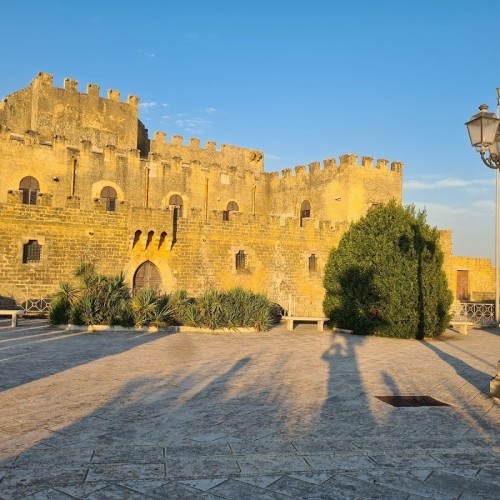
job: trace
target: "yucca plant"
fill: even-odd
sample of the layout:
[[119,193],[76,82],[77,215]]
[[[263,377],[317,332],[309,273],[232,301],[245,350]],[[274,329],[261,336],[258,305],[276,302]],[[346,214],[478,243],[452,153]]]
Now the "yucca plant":
[[137,293],[133,298],[131,305],[134,317],[136,327],[149,326],[154,326],[160,328],[172,323],[172,316],[174,309],[170,303],[168,294],[158,294],[154,289],[147,289]]

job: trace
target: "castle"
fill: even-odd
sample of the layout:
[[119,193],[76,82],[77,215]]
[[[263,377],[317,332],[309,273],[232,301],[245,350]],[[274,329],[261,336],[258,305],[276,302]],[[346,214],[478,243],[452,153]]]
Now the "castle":
[[[402,201],[402,163],[384,160],[345,154],[338,161],[330,159],[276,172],[265,172],[263,152],[209,141],[204,146],[194,137],[186,144],[181,136],[156,132],[152,140],[138,117],[139,97],[131,96],[121,102],[119,91],[109,90],[106,98],[100,96],[99,85],[88,84],[85,92],[79,92],[76,80],[65,79],[63,88],[54,87],[52,75],[40,72],[28,87],[9,95],[0,105],[0,294],[11,294],[19,301],[51,296],[61,281],[69,279],[79,261],[94,261],[99,272],[113,274],[123,271],[133,291],[151,286],[168,292],[185,288],[191,295],[210,288],[225,289],[237,286],[267,293],[272,300],[283,305],[293,296],[294,308],[303,315],[321,313],[323,269],[332,247],[336,246],[351,222],[363,216],[371,206],[392,200]],[[443,233],[447,272],[451,286],[457,286],[455,258],[451,255],[451,234]],[[477,294],[489,294],[491,265],[487,259],[478,259],[473,265],[486,268],[478,281]]]

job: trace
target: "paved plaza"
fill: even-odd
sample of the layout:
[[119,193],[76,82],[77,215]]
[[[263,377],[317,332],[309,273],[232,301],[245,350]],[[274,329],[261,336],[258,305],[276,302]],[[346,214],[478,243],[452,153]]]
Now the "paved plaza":
[[[315,331],[315,325],[299,324],[292,333],[279,326],[267,333],[223,334],[110,332],[101,333],[67,332],[51,327],[47,321],[21,319],[18,328],[10,328],[10,320],[0,320],[0,498],[77,498],[198,498],[202,499],[379,498],[500,498],[500,405],[489,397],[489,379],[496,374],[496,363],[500,358],[500,330],[471,330],[466,337],[450,330],[438,341],[397,340]],[[436,407],[396,408],[375,397],[390,395],[427,395],[451,405]]]

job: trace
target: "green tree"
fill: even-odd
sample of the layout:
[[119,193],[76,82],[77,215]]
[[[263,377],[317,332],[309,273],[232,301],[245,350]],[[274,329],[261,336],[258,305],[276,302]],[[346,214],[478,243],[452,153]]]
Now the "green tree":
[[338,247],[331,251],[325,270],[324,285],[326,292],[323,306],[325,313],[337,327],[352,329],[356,334],[372,334],[391,337],[420,339],[440,336],[449,324],[449,314],[452,298],[442,266],[443,254],[439,244],[439,234],[436,228],[431,228],[426,222],[426,212],[416,212],[413,206],[403,207],[393,201],[387,204],[373,207],[364,218],[352,225],[342,238]]

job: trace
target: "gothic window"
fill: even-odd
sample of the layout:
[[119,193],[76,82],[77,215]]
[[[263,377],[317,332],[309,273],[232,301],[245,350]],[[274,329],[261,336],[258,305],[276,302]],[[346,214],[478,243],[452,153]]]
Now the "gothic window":
[[315,254],[311,254],[311,255],[309,258],[309,271],[312,272],[316,272],[317,270],[317,258]]
[[117,193],[116,191],[113,187],[107,186],[102,189],[100,197],[106,200],[106,210],[109,211],[115,211],[116,209],[116,205]]
[[169,202],[169,206],[174,207],[174,216],[176,213],[178,217],[183,217],[183,201],[181,196],[177,194],[170,196]]
[[135,247],[140,240],[140,239],[142,232],[141,230],[136,230],[135,235],[134,233],[134,238],[132,246],[132,248],[136,248]]
[[160,290],[162,285],[160,273],[156,265],[149,261],[146,261],[138,267],[134,275],[133,282],[133,293],[135,294],[142,290],[149,289]]
[[37,205],[37,197],[40,189],[38,180],[31,176],[27,176],[22,179],[20,183],[19,190],[21,190],[23,194],[23,199],[21,203],[31,205]]
[[244,251],[240,250],[236,255],[236,270],[242,270],[246,269],[246,256]]
[[303,219],[311,217],[311,206],[309,201],[306,200],[302,202],[300,212],[300,227],[304,226],[303,225]]
[[158,247],[159,248],[161,248],[164,244],[165,240],[167,236],[167,233],[164,231],[163,231],[160,236]]
[[23,245],[23,263],[36,263],[40,262],[41,258],[41,252],[42,248],[39,244],[37,240],[29,240],[28,243]]
[[233,212],[237,212],[239,211],[239,207],[237,203],[233,201],[232,201],[227,204],[227,208],[226,209],[223,213],[223,219],[224,221],[228,221],[230,216],[230,213]]
[[153,239],[154,235],[154,231],[149,231],[147,236],[146,247],[147,248],[148,248]]

